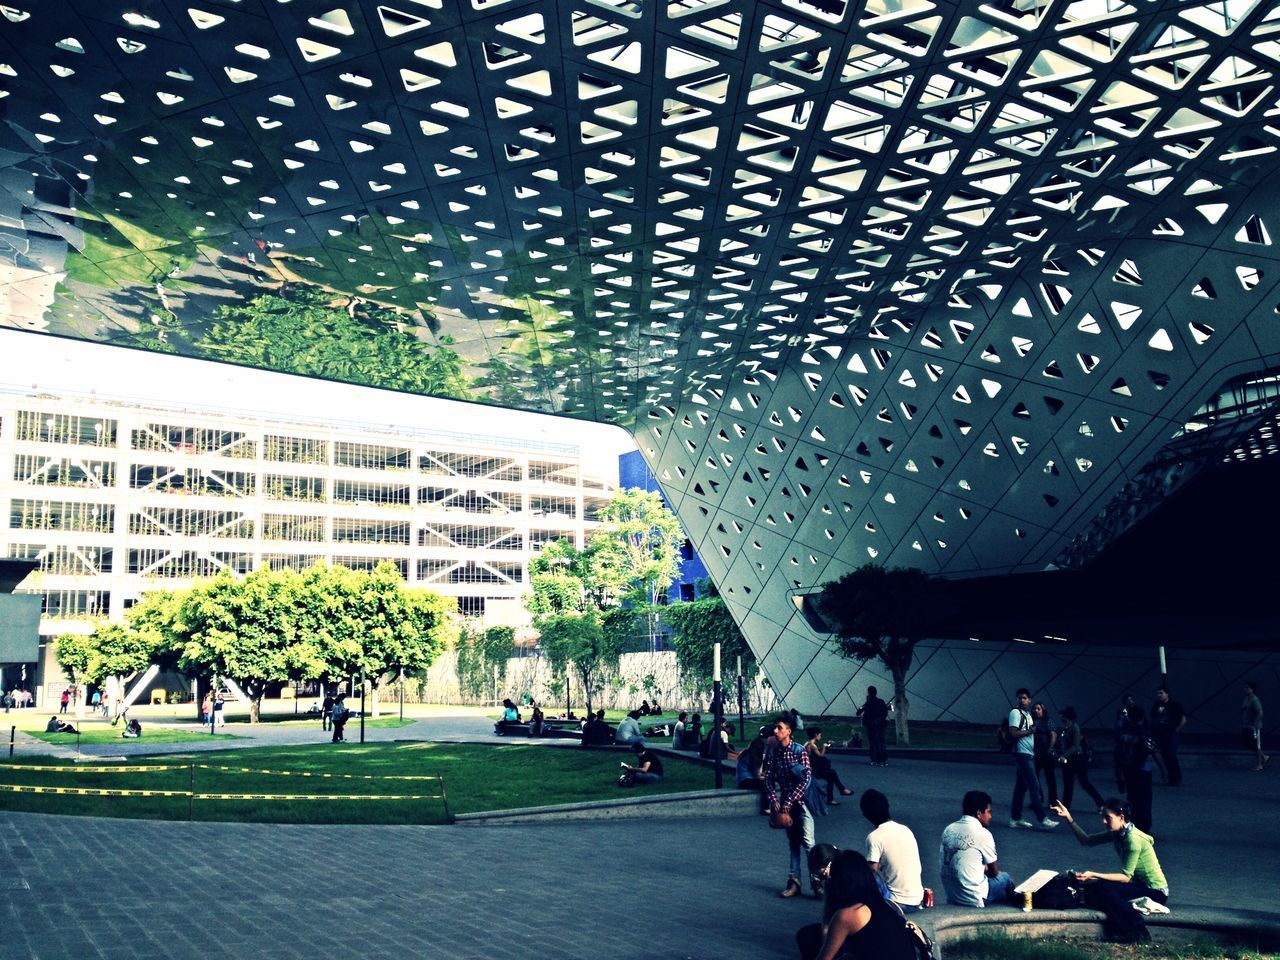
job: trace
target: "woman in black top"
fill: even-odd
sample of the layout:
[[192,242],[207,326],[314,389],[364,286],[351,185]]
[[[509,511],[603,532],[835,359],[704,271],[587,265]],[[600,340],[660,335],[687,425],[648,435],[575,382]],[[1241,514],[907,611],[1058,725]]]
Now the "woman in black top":
[[885,901],[876,884],[874,875],[864,856],[854,851],[842,851],[832,865],[824,908],[825,935],[818,960],[915,960],[915,948],[902,915]]
[[1032,710],[1034,726],[1034,761],[1037,777],[1043,773],[1047,788],[1047,807],[1058,800],[1055,767],[1054,748],[1056,744],[1057,735],[1052,726],[1049,711],[1043,702],[1034,703]]

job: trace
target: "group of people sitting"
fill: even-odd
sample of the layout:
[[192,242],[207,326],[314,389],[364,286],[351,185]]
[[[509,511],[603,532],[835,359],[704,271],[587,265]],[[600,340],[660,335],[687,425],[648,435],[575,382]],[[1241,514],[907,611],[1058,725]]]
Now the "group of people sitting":
[[[798,930],[796,938],[802,960],[834,960],[838,957],[875,956],[879,960],[914,960],[917,940],[904,920],[913,912],[932,905],[932,892],[923,886],[919,849],[911,829],[892,820],[887,796],[871,788],[860,797],[861,811],[874,828],[865,837],[865,851],[839,851],[828,843],[812,846],[807,856],[811,885],[816,896],[824,896],[823,921]],[[1121,861],[1118,869],[1070,871],[1059,876],[1079,891],[1084,905],[1105,913],[1104,933],[1112,942],[1135,943],[1151,939],[1137,906],[1146,898],[1164,906],[1170,890],[1154,850],[1154,840],[1131,823],[1128,804],[1114,798],[1103,801],[1100,833],[1086,833],[1061,802],[1053,811],[1069,823],[1083,846],[1112,845]],[[1016,884],[1000,867],[994,839],[988,828],[992,817],[990,795],[976,790],[964,794],[961,818],[944,829],[940,844],[940,876],[947,903],[960,906],[983,907],[1012,900]]]

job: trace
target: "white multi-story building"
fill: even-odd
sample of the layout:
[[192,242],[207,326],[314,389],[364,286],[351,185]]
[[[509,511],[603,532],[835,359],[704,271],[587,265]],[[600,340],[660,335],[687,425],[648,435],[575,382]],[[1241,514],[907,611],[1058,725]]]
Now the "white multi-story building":
[[519,599],[527,589],[529,560],[547,543],[565,537],[580,547],[613,493],[614,480],[585,476],[578,446],[513,438],[344,424],[285,422],[239,414],[137,405],[86,398],[0,394],[0,556],[39,563],[17,591],[42,595],[41,637],[86,629],[94,617],[117,619],[148,589],[181,587],[227,568],[241,574],[262,566],[304,568],[319,560],[364,570],[392,560],[410,584],[458,598],[460,612],[495,624],[527,621]]

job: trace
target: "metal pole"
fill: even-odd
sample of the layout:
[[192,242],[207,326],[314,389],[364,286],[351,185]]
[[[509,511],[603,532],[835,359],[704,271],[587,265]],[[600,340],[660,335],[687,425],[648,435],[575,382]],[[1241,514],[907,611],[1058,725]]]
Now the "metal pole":
[[217,675],[215,675],[210,694],[210,735],[216,735],[216,726],[217,682]]
[[739,729],[738,734],[741,742],[745,744],[747,740],[745,724],[744,703],[744,680],[740,671],[737,677],[737,691],[739,722]]
[[404,670],[401,666],[399,680],[400,680],[399,703],[399,718],[402,723],[404,717]]
[[189,777],[188,810],[188,818],[189,822],[193,820],[193,803],[195,788],[195,765],[193,761],[190,765]]
[[713,723],[711,756],[714,766],[714,781],[716,789],[723,789],[723,768],[722,763],[723,743],[722,739],[723,719],[723,711],[720,662],[721,658],[721,644],[715,643],[713,650]]
[[361,674],[361,691],[360,702],[361,706],[360,725],[360,743],[365,743],[365,675],[362,667]]
[[9,757],[12,758],[14,753],[16,726],[11,726],[9,748]]

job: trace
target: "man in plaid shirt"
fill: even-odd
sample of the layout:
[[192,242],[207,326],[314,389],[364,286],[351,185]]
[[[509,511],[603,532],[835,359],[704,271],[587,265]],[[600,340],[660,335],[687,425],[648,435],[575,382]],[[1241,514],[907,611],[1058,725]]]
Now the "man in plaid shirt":
[[808,755],[802,746],[792,740],[792,728],[788,720],[780,719],[773,725],[777,743],[768,750],[764,763],[764,777],[771,816],[784,810],[791,815],[792,825],[786,830],[790,856],[788,881],[780,896],[788,898],[801,894],[800,873],[814,842],[814,828],[812,816],[804,801],[812,776]]

